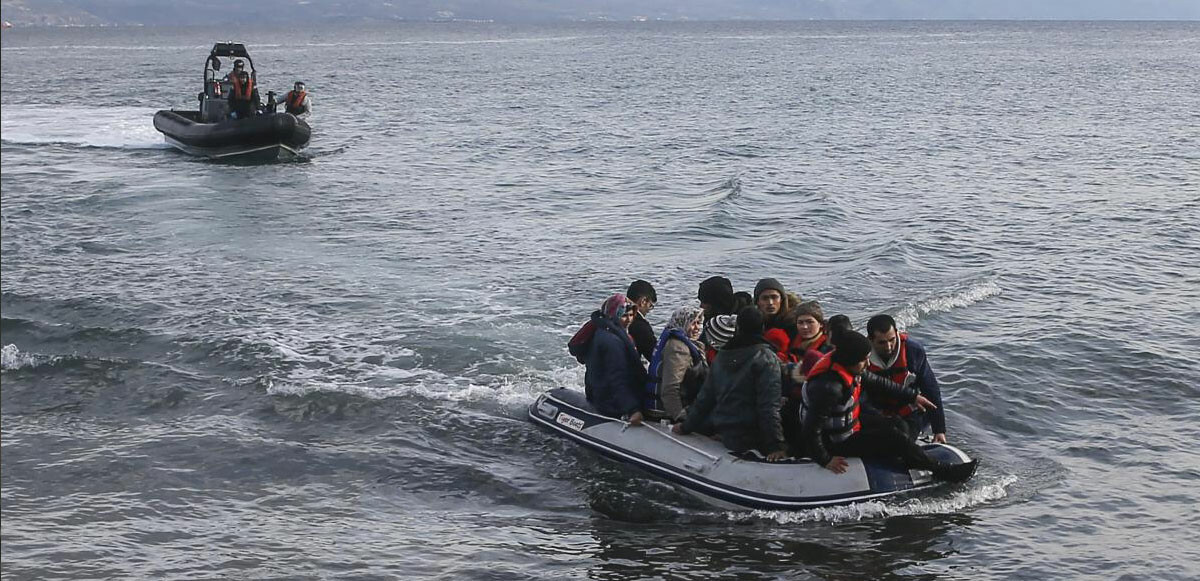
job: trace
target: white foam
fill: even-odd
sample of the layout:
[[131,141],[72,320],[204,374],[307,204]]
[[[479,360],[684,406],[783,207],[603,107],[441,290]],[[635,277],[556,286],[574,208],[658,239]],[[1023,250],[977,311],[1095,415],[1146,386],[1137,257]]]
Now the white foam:
[[1004,498],[1008,495],[1008,488],[1017,481],[1016,475],[1006,475],[993,482],[979,485],[974,485],[945,497],[923,498],[911,498],[895,503],[884,501],[869,501],[843,506],[797,511],[778,511],[756,510],[749,512],[726,512],[726,517],[731,520],[741,521],[747,518],[769,520],[782,524],[791,524],[811,522],[843,522],[902,516],[955,513]]
[[71,106],[5,105],[0,112],[0,139],[11,144],[66,144],[92,147],[130,149],[159,149],[167,147],[161,135],[152,127],[155,109],[138,107],[95,108]]
[[15,344],[9,344],[4,346],[0,351],[0,369],[9,370],[35,366],[39,363],[37,359],[33,354],[21,353]]
[[268,379],[267,393],[276,396],[304,396],[316,393],[333,393],[346,394],[373,400],[418,397],[426,399],[456,403],[494,402],[505,407],[519,407],[529,405],[542,393],[553,387],[566,385],[561,378],[570,375],[582,375],[577,369],[563,369],[544,372],[538,377],[528,373],[517,376],[503,376],[496,382],[488,384],[477,383],[466,377],[452,377],[433,370],[383,368],[376,375],[398,380],[392,387],[374,387],[361,382],[343,382],[329,381],[327,376],[301,377],[305,374],[292,373],[286,378]]
[[958,308],[963,308],[1000,294],[1002,290],[994,280],[973,285],[945,296],[937,296],[915,303],[907,305],[899,310],[894,316],[898,327],[902,330],[918,325],[921,319],[929,314],[945,312]]

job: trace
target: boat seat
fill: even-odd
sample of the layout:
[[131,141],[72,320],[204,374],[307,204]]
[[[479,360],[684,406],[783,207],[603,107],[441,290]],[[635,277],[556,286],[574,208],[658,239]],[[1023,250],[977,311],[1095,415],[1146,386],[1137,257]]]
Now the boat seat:
[[224,120],[229,117],[230,109],[228,100],[223,98],[205,97],[201,103],[201,118],[203,122],[215,122]]

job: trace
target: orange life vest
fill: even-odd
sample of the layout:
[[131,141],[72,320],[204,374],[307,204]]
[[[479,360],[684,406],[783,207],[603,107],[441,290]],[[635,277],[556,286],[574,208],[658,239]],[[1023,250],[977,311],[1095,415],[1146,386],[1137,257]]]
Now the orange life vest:
[[832,352],[824,355],[809,371],[805,387],[802,391],[801,406],[801,421],[803,422],[808,412],[808,393],[807,388],[813,378],[830,371],[834,372],[844,387],[850,388],[845,399],[834,406],[821,429],[833,444],[844,441],[862,429],[859,419],[861,408],[860,404],[862,388],[860,376],[851,375],[841,364],[832,361]]
[[[886,369],[872,363],[868,363],[868,370],[901,385],[905,382],[912,373],[907,366],[907,334],[900,333],[899,338],[899,353],[894,363]],[[905,417],[921,409],[914,403],[902,405],[898,401],[890,399],[879,403],[882,404],[885,415],[897,415]]]
[[253,93],[254,80],[252,76],[248,76],[245,84],[243,86],[239,75],[233,75],[230,80],[232,85],[229,99],[242,100],[250,100]]
[[296,114],[303,112],[301,107],[306,97],[306,91],[297,92],[293,90],[288,93],[286,97],[286,112]]

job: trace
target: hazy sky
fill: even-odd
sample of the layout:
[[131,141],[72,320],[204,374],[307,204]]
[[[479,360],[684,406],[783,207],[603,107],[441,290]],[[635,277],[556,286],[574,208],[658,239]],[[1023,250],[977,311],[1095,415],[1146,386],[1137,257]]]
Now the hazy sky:
[[245,22],[338,19],[365,20],[417,20],[476,19],[504,21],[623,20],[637,19],[696,20],[882,19],[1136,19],[1200,20],[1200,0],[252,0],[0,0],[5,19],[21,24],[196,24],[227,21],[230,14],[242,14]]

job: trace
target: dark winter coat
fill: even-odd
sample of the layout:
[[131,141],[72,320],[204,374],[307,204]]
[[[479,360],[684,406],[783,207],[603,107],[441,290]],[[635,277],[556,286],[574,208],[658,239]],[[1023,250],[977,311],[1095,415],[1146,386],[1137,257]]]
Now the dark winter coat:
[[658,342],[658,338],[649,322],[639,313],[634,319],[630,325],[629,330],[629,334],[633,339],[634,343],[639,354],[648,362],[651,360]]
[[[689,408],[683,427],[684,432],[702,431],[710,427],[721,434],[726,446],[739,452],[756,447],[765,452],[782,450],[784,446],[780,417],[781,372],[779,359],[767,343],[758,343],[731,349],[729,345],[718,352],[712,368],[695,401]],[[738,441],[743,445],[730,445]]]
[[585,391],[587,399],[600,413],[610,416],[619,417],[640,411],[645,392],[646,373],[632,340],[627,332],[612,320],[596,312],[591,316],[596,329],[586,356]]

